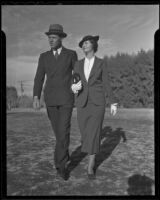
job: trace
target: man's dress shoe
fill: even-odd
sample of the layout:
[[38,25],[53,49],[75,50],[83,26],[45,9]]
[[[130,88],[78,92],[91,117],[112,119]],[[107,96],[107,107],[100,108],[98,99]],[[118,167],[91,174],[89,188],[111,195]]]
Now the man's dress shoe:
[[57,170],[57,174],[66,181],[67,180],[69,179],[69,173],[67,169],[69,163],[67,161],[65,165],[65,166]]

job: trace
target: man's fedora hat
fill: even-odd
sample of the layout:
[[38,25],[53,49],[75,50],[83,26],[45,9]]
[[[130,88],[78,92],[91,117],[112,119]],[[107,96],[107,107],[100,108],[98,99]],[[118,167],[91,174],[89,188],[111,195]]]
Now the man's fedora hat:
[[47,35],[53,34],[58,35],[62,37],[66,37],[67,35],[67,34],[63,32],[63,27],[61,25],[57,24],[51,24],[49,28],[49,31],[44,33]]
[[99,36],[94,36],[88,35],[84,37],[83,38],[79,43],[79,47],[81,47],[82,49],[83,42],[89,40],[93,40],[97,42],[99,40]]

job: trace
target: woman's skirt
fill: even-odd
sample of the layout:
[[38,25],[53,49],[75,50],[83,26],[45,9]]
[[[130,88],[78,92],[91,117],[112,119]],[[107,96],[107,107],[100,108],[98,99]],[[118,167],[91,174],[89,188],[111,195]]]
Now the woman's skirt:
[[78,107],[77,110],[77,118],[81,134],[82,145],[81,150],[83,152],[85,152],[89,154],[95,154],[99,152],[100,148],[100,137],[102,129],[102,125],[104,117],[105,109],[105,105],[100,106],[94,104],[89,100],[86,105],[85,107]]

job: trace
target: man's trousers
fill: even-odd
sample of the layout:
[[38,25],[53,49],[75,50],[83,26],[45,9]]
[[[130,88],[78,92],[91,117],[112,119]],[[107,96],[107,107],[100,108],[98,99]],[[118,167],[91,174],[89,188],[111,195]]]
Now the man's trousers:
[[49,119],[50,119],[53,130],[55,134],[56,140],[56,144],[55,148],[54,157],[55,166],[57,170],[60,170],[64,168],[66,163],[69,159],[69,149],[70,135],[71,119],[73,107],[72,105],[61,105],[59,106],[51,106],[47,107],[47,111]]

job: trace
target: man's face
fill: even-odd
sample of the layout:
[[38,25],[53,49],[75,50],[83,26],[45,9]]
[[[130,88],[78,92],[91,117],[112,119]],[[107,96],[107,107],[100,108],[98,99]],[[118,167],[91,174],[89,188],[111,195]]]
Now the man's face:
[[49,43],[51,48],[54,49],[56,49],[60,47],[61,45],[62,38],[60,36],[53,34],[52,34],[48,36]]

